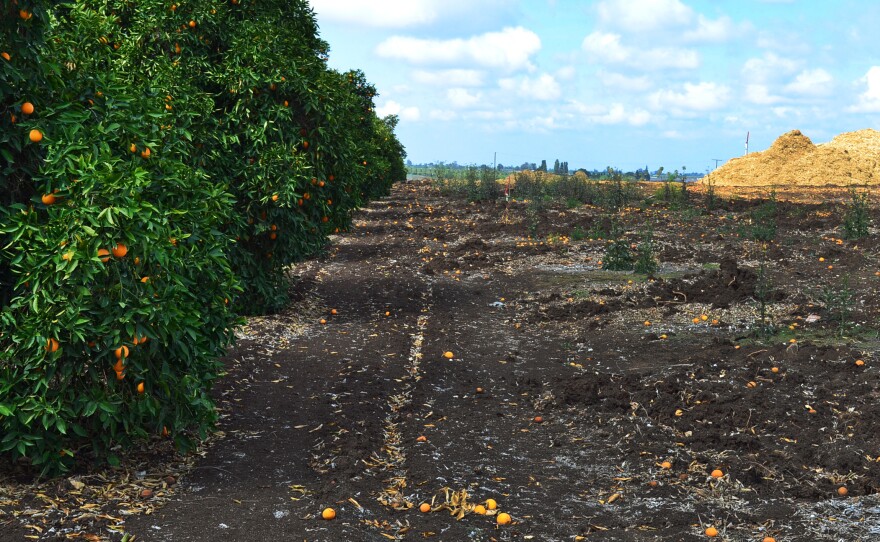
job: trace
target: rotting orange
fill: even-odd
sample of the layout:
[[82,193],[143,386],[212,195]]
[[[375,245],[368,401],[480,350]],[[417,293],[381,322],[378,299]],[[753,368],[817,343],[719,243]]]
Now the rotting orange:
[[431,508],[430,504],[426,503],[422,503],[419,508],[420,512],[425,513],[426,513],[430,512]]
[[477,504],[473,509],[474,513],[481,515],[485,515],[488,513],[487,512],[486,508],[482,505]]
[[667,461],[663,461],[660,465],[660,467],[667,470],[672,468],[672,466],[671,462]]
[[844,486],[842,486],[838,488],[837,492],[839,496],[846,496],[848,493],[848,489]]
[[[449,351],[445,351],[447,352],[444,352],[443,357],[447,359],[453,359],[454,355],[453,352]],[[386,317],[388,314],[389,313],[386,313]]]
[[336,511],[332,508],[328,507],[323,510],[321,516],[324,520],[331,520],[335,518],[336,516]]
[[711,472],[711,476],[714,478],[718,479],[723,477],[724,475],[723,471],[719,469],[716,469]]
[[718,534],[718,530],[713,526],[709,526],[705,531],[706,536],[711,537],[716,537]]
[[506,525],[510,524],[512,520],[511,516],[507,513],[502,512],[497,515],[496,521],[498,525]]

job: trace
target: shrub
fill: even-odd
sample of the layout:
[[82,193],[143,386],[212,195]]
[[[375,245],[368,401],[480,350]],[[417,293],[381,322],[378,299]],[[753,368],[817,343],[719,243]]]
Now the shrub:
[[869,232],[870,221],[869,206],[869,195],[867,191],[859,192],[854,188],[850,188],[849,192],[850,196],[850,200],[846,207],[844,214],[842,227],[843,237],[849,240],[859,239],[867,236]]

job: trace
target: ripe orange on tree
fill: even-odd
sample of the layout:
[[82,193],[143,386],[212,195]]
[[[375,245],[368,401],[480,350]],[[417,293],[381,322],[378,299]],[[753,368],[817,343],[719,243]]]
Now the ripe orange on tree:
[[53,338],[49,338],[46,345],[45,350],[48,352],[52,353],[56,352],[59,348],[60,344],[57,340]]
[[127,254],[128,250],[126,245],[122,243],[119,243],[112,248],[112,253],[114,257],[121,258]]
[[30,102],[24,102],[21,107],[21,112],[25,115],[29,115],[33,114],[35,110],[34,105]]
[[29,138],[31,142],[36,143],[42,141],[43,137],[43,135],[41,131],[37,129],[32,129],[29,133]]

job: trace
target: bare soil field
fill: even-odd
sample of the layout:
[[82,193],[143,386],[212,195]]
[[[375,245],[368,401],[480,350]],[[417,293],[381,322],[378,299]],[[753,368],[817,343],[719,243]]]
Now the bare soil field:
[[[393,194],[361,212],[352,231],[338,237],[324,258],[297,267],[293,304],[281,314],[249,320],[225,360],[227,372],[213,392],[222,416],[217,434],[194,456],[179,458],[161,438],[125,460],[119,469],[89,468],[60,479],[37,482],[13,466],[0,469],[0,540],[88,540],[187,541],[290,540],[314,542],[405,540],[472,541],[702,541],[711,526],[724,541],[867,541],[880,539],[880,241],[875,227],[865,239],[840,240],[841,203],[815,192],[778,201],[774,241],[756,241],[746,234],[762,201],[727,194],[711,212],[695,193],[690,211],[643,204],[612,212],[597,207],[548,204],[536,217],[525,202],[474,203],[441,196],[428,180],[396,184]],[[607,220],[617,221],[634,246],[649,225],[660,269],[648,276],[601,268],[609,240],[598,238]],[[320,518],[327,506],[337,513],[333,521]],[[501,512],[511,515],[509,525],[496,524]]]

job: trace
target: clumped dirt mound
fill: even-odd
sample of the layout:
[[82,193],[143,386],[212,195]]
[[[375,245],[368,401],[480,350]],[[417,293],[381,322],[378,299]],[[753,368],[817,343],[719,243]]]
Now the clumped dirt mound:
[[[740,268],[735,259],[728,257],[722,259],[719,269],[711,270],[703,270],[699,274],[689,275],[681,279],[660,280],[649,290],[649,294],[657,300],[672,300],[688,303],[710,303],[717,308],[725,308],[736,302],[742,302],[755,297],[758,280],[757,274],[752,270]],[[776,291],[769,293],[769,297],[774,301],[782,301],[785,297],[784,292]]]
[[700,181],[705,184],[711,182],[718,186],[802,186],[806,187],[821,186],[875,185],[880,184],[880,132],[869,129],[839,135],[827,143],[816,145],[806,136],[796,129],[779,137],[768,150],[733,159]]

